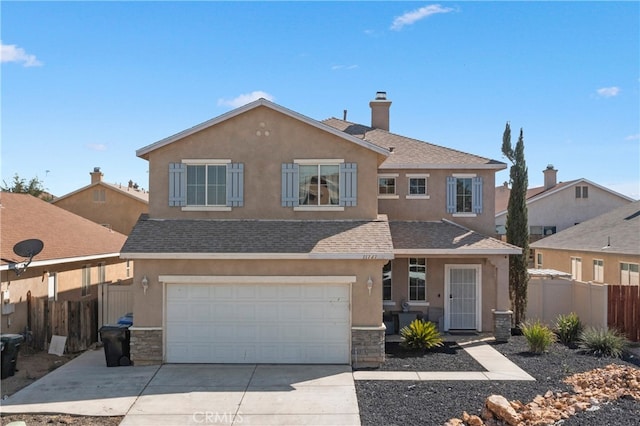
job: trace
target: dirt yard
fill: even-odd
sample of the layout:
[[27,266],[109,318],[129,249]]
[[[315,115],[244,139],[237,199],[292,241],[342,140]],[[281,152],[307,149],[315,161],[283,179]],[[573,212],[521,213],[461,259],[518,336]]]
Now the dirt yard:
[[[45,351],[36,352],[23,345],[20,349],[17,360],[17,370],[15,374],[0,381],[0,393],[3,399],[12,395],[23,388],[81,354],[65,354],[61,356],[49,354]],[[65,425],[78,426],[82,425],[117,426],[122,421],[123,417],[91,417],[73,416],[66,414],[2,414],[0,424],[4,425],[16,421],[24,421],[27,426],[39,426],[43,425],[52,426]]]

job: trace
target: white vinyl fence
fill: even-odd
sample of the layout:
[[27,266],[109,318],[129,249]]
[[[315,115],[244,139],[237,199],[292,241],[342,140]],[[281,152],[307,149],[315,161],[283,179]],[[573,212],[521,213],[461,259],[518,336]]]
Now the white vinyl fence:
[[116,324],[119,318],[128,313],[133,311],[133,303],[132,280],[127,280],[117,284],[111,283],[104,283],[99,286],[98,299],[98,329],[106,324]]

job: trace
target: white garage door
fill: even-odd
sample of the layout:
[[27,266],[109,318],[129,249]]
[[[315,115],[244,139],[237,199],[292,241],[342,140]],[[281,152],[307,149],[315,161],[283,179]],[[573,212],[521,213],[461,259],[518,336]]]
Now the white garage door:
[[166,361],[173,363],[350,363],[350,286],[341,284],[166,284]]

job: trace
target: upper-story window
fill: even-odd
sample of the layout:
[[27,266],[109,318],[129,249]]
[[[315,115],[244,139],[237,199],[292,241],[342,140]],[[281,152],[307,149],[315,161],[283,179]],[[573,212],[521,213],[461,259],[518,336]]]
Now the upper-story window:
[[240,163],[233,163],[229,160],[209,159],[191,159],[176,163],[169,163],[169,206],[181,206],[184,211],[195,210],[216,210],[227,211],[234,207],[241,207],[244,203],[243,193],[244,181],[244,165]]
[[102,203],[106,202],[106,192],[104,188],[98,188],[93,190],[93,202],[98,203]]
[[593,262],[593,281],[598,282],[604,282],[604,261],[601,259],[594,259]]
[[408,184],[408,192],[406,198],[409,199],[428,199],[429,197],[427,190],[427,179],[429,176],[429,174],[407,174]]
[[634,263],[620,262],[620,285],[640,285],[640,281],[639,264]]
[[575,198],[588,198],[588,186],[576,186],[575,189]]
[[334,159],[321,160],[315,159],[300,159],[293,162],[282,164],[282,207],[293,207],[297,210],[341,210],[346,206],[356,206],[357,200],[357,163],[345,163],[344,160]]
[[396,199],[400,197],[396,194],[397,186],[397,182],[398,174],[378,174],[378,198],[383,198]]
[[452,176],[447,177],[447,212],[462,216],[473,216],[482,213],[482,178],[472,174],[455,174]]

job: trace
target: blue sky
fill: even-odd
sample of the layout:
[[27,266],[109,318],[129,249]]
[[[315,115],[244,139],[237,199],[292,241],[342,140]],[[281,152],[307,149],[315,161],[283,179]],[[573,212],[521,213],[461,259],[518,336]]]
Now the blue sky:
[[[515,142],[519,128],[523,127],[530,186],[543,185],[542,171],[549,163],[557,167],[559,181],[585,178],[637,199],[640,195],[640,6],[639,2],[249,2],[1,2],[1,56],[1,175],[9,184],[14,174],[27,179],[37,176],[51,193],[60,196],[89,184],[92,167],[101,167],[107,182],[125,184],[131,179],[145,189],[148,185],[147,162],[136,157],[134,151],[261,96],[317,120],[341,116],[346,108],[349,121],[370,124],[369,102],[377,91],[386,91],[391,101],[391,132],[507,162],[500,150],[505,123],[510,120]],[[497,184],[508,179],[508,170],[498,173]]]

